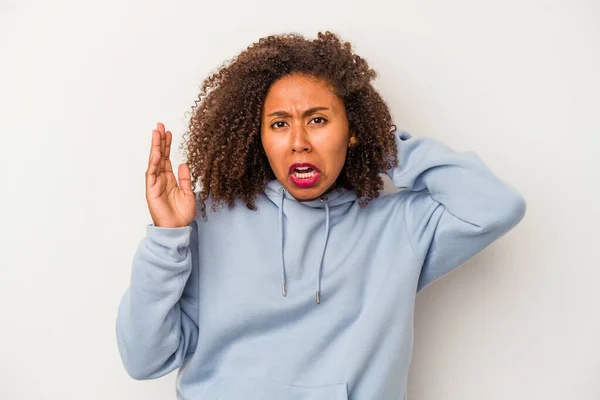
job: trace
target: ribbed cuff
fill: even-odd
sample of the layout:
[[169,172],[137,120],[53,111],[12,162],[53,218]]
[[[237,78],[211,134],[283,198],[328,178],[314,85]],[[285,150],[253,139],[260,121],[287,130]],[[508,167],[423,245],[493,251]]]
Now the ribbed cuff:
[[189,245],[192,230],[191,226],[171,228],[165,227],[157,227],[152,223],[147,226],[146,233],[147,245],[149,249],[158,254],[167,254],[171,258],[175,260],[179,260],[186,255],[186,251]]

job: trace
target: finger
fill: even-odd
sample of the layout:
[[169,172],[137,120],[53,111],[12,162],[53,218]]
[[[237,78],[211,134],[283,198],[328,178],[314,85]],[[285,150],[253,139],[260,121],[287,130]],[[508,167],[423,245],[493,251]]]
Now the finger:
[[160,147],[160,136],[159,131],[153,130],[152,135],[152,144],[149,158],[148,167],[146,174],[146,187],[149,188],[155,185],[157,179],[159,174]]
[[172,141],[172,134],[170,131],[166,131],[166,158],[169,158],[170,156],[170,152]]
[[153,130],[152,132],[152,136],[151,147],[148,162],[148,168],[150,168],[153,164],[153,160],[156,162],[155,158],[157,154],[158,155],[160,159],[160,135],[158,131],[157,130]]
[[172,165],[170,158],[170,148],[172,140],[172,135],[170,131],[166,131],[166,139],[165,160],[165,171],[168,172],[173,172]]
[[[160,162],[160,171],[161,173],[165,171],[165,155],[166,139],[166,135],[164,131],[164,126],[161,127],[163,128],[159,129],[160,135],[160,153],[161,157]],[[162,124],[159,123],[159,125],[163,125]]]
[[158,178],[159,162],[160,156],[158,152],[153,152],[153,156],[150,160],[150,165],[146,173],[146,187],[149,188],[155,185]]
[[186,163],[179,164],[178,171],[179,185],[182,190],[187,194],[194,195],[191,187],[191,180],[189,168]]

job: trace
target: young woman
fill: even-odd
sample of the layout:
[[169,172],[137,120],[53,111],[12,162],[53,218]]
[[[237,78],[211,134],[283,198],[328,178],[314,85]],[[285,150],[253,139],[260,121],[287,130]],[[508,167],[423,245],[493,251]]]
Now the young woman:
[[[388,107],[371,83],[377,74],[350,47],[328,31],[311,41],[293,33],[260,39],[204,81],[185,136],[187,162],[178,166],[178,184],[169,159],[172,136],[160,122],[154,130],[146,178],[146,197],[152,219],[134,257],[130,285],[121,300],[116,324],[118,347],[126,370],[135,379],[155,379],[178,368],[177,399],[391,400],[404,398],[412,350],[415,295],[425,286],[454,269],[514,227],[523,217],[527,206],[522,196],[497,176],[472,152],[457,152],[441,142],[394,129]],[[382,193],[383,183],[379,173],[386,173],[400,191],[393,194]]]

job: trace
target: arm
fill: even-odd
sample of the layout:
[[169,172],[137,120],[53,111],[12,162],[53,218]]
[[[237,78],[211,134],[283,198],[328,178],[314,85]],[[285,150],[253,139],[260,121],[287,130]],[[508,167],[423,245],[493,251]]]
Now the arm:
[[518,224],[525,215],[526,203],[522,195],[494,174],[474,152],[456,152],[446,145],[432,138],[414,137],[404,131],[395,131],[400,166],[386,172],[396,188],[406,188],[412,192],[406,198],[403,217],[407,234],[417,258],[423,263],[417,291],[465,262]]
[[120,302],[116,324],[116,333],[119,352],[123,363],[129,375],[135,379],[152,379],[160,377],[180,367],[187,356],[194,352],[198,338],[198,309],[197,286],[198,272],[197,221],[193,221],[189,226],[174,228],[157,227],[152,224],[147,226],[147,236],[142,240],[134,257],[129,288],[125,292]]

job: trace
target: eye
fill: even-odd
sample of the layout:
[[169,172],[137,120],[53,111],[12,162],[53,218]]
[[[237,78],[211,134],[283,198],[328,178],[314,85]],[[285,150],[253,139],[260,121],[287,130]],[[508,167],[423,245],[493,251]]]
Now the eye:
[[[284,125],[285,127],[286,122],[282,121],[277,121],[271,125],[271,128],[275,129],[282,128]],[[321,117],[316,117],[311,120],[312,121],[317,121],[317,124],[321,125],[328,121],[325,118]],[[282,125],[277,125],[279,124],[284,124]]]
[[311,120],[311,121],[320,120],[323,122],[317,124],[324,124],[327,120],[325,118],[321,117],[316,117]]
[[271,128],[276,128],[274,129],[279,128],[283,126],[275,126],[278,124],[285,124],[285,122],[283,121],[278,121],[274,123],[271,126]]

